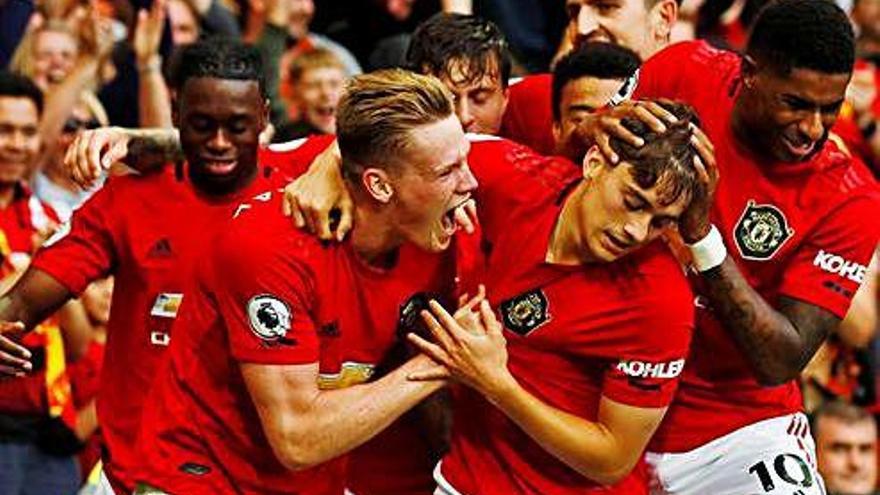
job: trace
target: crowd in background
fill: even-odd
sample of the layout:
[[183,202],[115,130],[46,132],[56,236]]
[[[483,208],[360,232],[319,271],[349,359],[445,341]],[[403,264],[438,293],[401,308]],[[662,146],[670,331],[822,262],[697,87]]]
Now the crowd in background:
[[[411,35],[418,25],[440,11],[471,13],[493,20],[508,39],[513,57],[511,85],[519,76],[549,71],[565,48],[560,46],[568,17],[564,0],[151,0],[0,0],[0,66],[30,79],[41,90],[44,107],[35,132],[41,146],[31,170],[0,171],[0,248],[5,288],[26,267],[31,254],[100,184],[84,191],[70,178],[62,160],[78,132],[106,126],[172,128],[171,91],[176,49],[201,37],[220,35],[239,38],[260,48],[267,70],[271,124],[262,137],[264,144],[283,142],[315,134],[334,134],[336,108],[348,78],[363,72],[404,65]],[[70,302],[27,342],[39,355],[37,371],[27,376],[0,381],[0,494],[7,494],[5,480],[29,471],[21,462],[27,458],[45,472],[53,464],[75,487],[84,484],[100,456],[96,439],[101,430],[93,409],[114,280],[110,278],[93,284],[80,299]],[[813,413],[820,468],[830,489],[840,485],[845,493],[872,493],[877,483],[877,429],[872,415],[880,413],[880,341],[876,337],[878,301],[876,255],[873,267],[842,326],[819,351],[802,376],[806,412]],[[880,175],[880,0],[855,0],[846,6],[858,35],[858,62],[833,137]],[[684,0],[672,41],[699,38],[732,50],[743,49],[750,24],[764,0]],[[41,236],[20,244],[14,241],[13,225],[23,213],[14,200],[22,194],[39,199],[25,214],[44,209]],[[12,140],[0,117],[0,149]],[[123,175],[128,170],[119,165],[106,173]],[[57,336],[64,334],[61,355]]]

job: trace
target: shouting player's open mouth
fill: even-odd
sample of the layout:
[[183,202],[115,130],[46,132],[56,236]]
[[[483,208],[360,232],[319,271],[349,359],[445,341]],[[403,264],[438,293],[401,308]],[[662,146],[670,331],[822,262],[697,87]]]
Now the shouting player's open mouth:
[[469,216],[466,210],[467,203],[471,200],[470,194],[445,212],[441,219],[441,225],[445,236],[450,237],[460,228],[465,228],[464,222]]

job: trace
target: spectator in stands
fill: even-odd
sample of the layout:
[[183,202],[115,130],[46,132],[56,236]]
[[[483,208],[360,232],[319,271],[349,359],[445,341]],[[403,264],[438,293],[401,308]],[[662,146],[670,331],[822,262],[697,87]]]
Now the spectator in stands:
[[336,132],[336,110],[346,78],[344,65],[331,51],[324,49],[315,49],[298,57],[292,64],[289,77],[295,103],[299,109],[300,118],[296,121],[285,124],[278,128],[274,141],[281,142],[299,138],[314,134],[332,134]]
[[349,77],[362,72],[360,65],[351,53],[341,45],[323,36],[309,31],[309,24],[315,12],[313,0],[266,0],[265,23],[256,44],[262,54],[265,64],[267,89],[270,97],[272,123],[278,128],[289,120],[294,121],[299,119],[299,108],[288,101],[286,106],[284,97],[292,97],[292,90],[289,78],[291,65],[298,56],[317,48],[324,48],[334,53],[342,63]]
[[14,71],[28,77],[36,83],[39,88],[45,92],[53,86],[61,83],[72,71],[80,54],[80,42],[77,35],[68,23],[57,19],[51,19],[39,26],[28,31],[23,38],[10,63],[10,68]]
[[[77,359],[86,348],[90,328],[69,324],[60,312],[58,317],[45,320],[25,343],[40,364],[33,366],[34,374],[0,381],[0,485],[4,494],[14,495],[32,493],[73,493],[80,482],[74,453],[81,447],[80,437],[76,436],[78,417],[67,370],[67,361]],[[0,255],[3,259],[0,274],[5,283],[16,278],[57,219],[53,211],[31,194],[23,179],[38,155],[41,137],[38,128],[43,105],[42,93],[34,83],[22,76],[0,70]]]
[[824,479],[830,494],[861,495],[870,495],[876,493],[877,471],[877,455],[878,433],[875,419],[865,409],[840,401],[836,401],[827,404],[818,410],[813,417],[813,433],[816,439],[818,468]]
[[172,42],[175,46],[179,46],[193,43],[199,38],[200,34],[199,15],[192,3],[185,0],[169,0],[167,12],[171,33]]
[[880,55],[880,1],[876,0],[856,0],[853,5],[851,17],[857,28],[858,37],[857,42],[857,54],[862,58],[873,59]]

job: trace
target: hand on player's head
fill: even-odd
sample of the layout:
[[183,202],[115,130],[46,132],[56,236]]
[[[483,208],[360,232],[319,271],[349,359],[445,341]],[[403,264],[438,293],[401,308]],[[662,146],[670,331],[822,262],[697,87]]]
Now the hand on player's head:
[[666,131],[666,123],[677,123],[677,118],[655,101],[628,101],[586,117],[571,136],[571,139],[581,141],[586,148],[593,144],[597,145],[602,153],[614,164],[619,161],[619,157],[610,144],[613,137],[633,146],[639,147],[644,144],[644,140],[626,128],[621,122],[626,118],[634,118],[640,120],[652,130],[659,133]]

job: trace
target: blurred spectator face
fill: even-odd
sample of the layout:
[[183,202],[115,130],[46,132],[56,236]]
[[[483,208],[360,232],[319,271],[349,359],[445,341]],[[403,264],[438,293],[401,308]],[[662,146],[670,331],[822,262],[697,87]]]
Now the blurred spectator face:
[[674,0],[658,0],[654,3],[650,0],[567,0],[566,5],[569,23],[566,33],[573,47],[585,41],[603,41],[618,44],[634,50],[644,61],[668,43],[671,30],[676,20],[677,8]]
[[309,25],[314,15],[315,9],[313,0],[287,0],[289,2],[289,18],[288,31],[291,36],[298,40],[304,38],[309,32]]
[[94,282],[88,286],[81,296],[81,299],[89,317],[93,322],[100,324],[106,324],[109,320],[113,288],[113,277],[109,277]]
[[302,114],[302,118],[313,126],[325,133],[331,134],[336,132],[336,119],[335,114],[338,103],[341,96],[345,80],[344,70],[340,67],[315,67],[304,70],[294,87]]
[[40,138],[38,133],[39,115],[38,109],[31,99],[21,97],[0,96],[0,185],[8,185],[16,183],[23,179],[34,161],[40,148]]
[[819,419],[816,430],[816,436],[818,467],[826,483],[829,493],[842,493],[853,495],[872,494],[877,480],[877,427],[872,419],[850,423],[834,417],[826,416]]
[[413,6],[415,0],[383,0],[387,12],[394,18],[399,21],[404,21],[412,14]]
[[199,23],[195,12],[192,7],[183,0],[171,0],[168,4],[168,16],[171,29],[172,42],[176,46],[186,45],[196,42],[199,36]]
[[880,0],[858,0],[853,8],[852,15],[853,20],[858,27],[860,36],[876,41],[880,41]]
[[34,82],[45,91],[49,86],[62,82],[72,70],[78,57],[78,47],[77,40],[67,33],[49,30],[39,32],[34,43]]
[[496,61],[489,62],[487,69],[480,79],[474,80],[464,61],[451,61],[448,66],[446,73],[437,75],[453,95],[456,113],[465,131],[471,133],[498,134],[508,100],[508,89],[502,85],[499,67]]
[[578,163],[583,159],[585,150],[580,140],[570,138],[573,132],[584,119],[597,110],[604,107],[619,90],[624,82],[622,79],[602,79],[594,77],[583,77],[569,81],[561,90],[559,107],[560,120],[552,125],[558,153]]
[[99,119],[95,118],[85,105],[81,104],[75,106],[70,116],[65,122],[59,137],[59,145],[56,150],[57,155],[55,160],[51,164],[60,165],[62,161],[67,149],[79,133],[84,130],[95,129],[101,126]]

